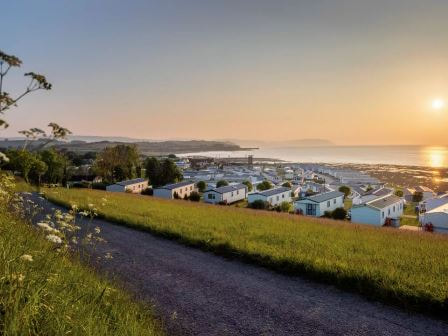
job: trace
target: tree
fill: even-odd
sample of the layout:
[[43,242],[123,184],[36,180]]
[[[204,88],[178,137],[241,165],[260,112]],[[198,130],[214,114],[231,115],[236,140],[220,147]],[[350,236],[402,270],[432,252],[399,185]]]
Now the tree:
[[248,192],[251,192],[253,190],[253,186],[251,182],[249,181],[245,181],[241,183],[247,186]]
[[145,160],[144,164],[146,171],[146,175],[150,181],[153,186],[156,187],[167,184],[176,182],[182,180],[183,176],[178,167],[174,163],[171,159],[165,159],[161,161],[154,157],[150,157]]
[[217,188],[225,186],[228,186],[229,185],[227,181],[223,180],[219,180],[216,185]]
[[190,193],[189,200],[196,202],[199,202],[201,197],[199,193],[195,191],[194,191]]
[[414,193],[412,197],[412,201],[416,203],[421,202],[423,199],[423,193],[418,191]]
[[268,181],[266,180],[262,182],[257,185],[257,190],[258,190],[262,191],[267,190],[272,188],[272,184]]
[[402,190],[397,189],[394,194],[399,197],[403,197],[403,195],[404,195]]
[[98,154],[94,164],[94,170],[96,174],[102,177],[106,182],[113,182],[135,178],[137,175],[137,168],[140,164],[139,154],[136,145],[118,145],[113,147],[106,147],[102,152]]
[[290,182],[286,182],[282,184],[282,187],[291,188],[292,186]]
[[331,216],[333,219],[338,220],[342,220],[346,219],[347,213],[347,212],[343,207],[339,207],[332,211]]
[[55,123],[51,123],[47,126],[51,128],[51,132],[47,134],[46,132],[38,128],[31,128],[27,130],[20,131],[18,132],[26,137],[26,141],[24,142],[23,149],[27,149],[26,148],[30,141],[35,141],[39,140],[39,144],[32,149],[36,150],[40,150],[52,142],[61,139],[65,139],[67,135],[71,134],[73,133],[66,128],[62,127]]
[[19,150],[11,150],[7,152],[7,156],[9,160],[8,164],[6,165],[6,169],[9,169],[13,171],[18,171],[27,183],[29,183],[29,174],[33,166],[36,159],[35,155],[27,151]]
[[196,185],[196,186],[200,192],[204,192],[207,186],[205,182],[203,181],[199,181]]
[[40,186],[42,179],[42,178],[46,172],[47,172],[48,168],[47,164],[43,161],[37,158],[36,158],[33,163],[33,165],[31,170],[32,176],[33,174],[34,182],[39,186]]
[[67,159],[61,154],[52,148],[42,151],[40,154],[40,159],[46,164],[47,168],[46,172],[43,176],[45,182],[54,184],[61,183],[64,181],[66,171],[67,163]]
[[348,197],[350,195],[351,191],[350,187],[343,185],[344,186],[340,186],[338,190],[343,193],[344,193],[345,197]]
[[170,159],[175,159],[178,157],[174,154],[169,154],[168,157]]

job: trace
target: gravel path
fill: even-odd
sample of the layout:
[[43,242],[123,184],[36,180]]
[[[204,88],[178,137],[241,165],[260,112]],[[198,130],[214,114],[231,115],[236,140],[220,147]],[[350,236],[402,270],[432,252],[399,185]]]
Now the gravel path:
[[[97,268],[117,279],[141,299],[155,304],[157,313],[162,317],[169,334],[182,335],[384,335],[448,335],[448,324],[421,315],[411,314],[377,303],[367,301],[359,296],[341,291],[330,286],[318,284],[296,277],[285,276],[257,267],[226,259],[159,238],[147,233],[112,224],[106,221],[95,219],[93,225],[101,227],[103,237],[109,242],[90,252],[95,257],[110,252],[114,258],[100,263]],[[47,212],[54,206],[52,204],[32,196]]]

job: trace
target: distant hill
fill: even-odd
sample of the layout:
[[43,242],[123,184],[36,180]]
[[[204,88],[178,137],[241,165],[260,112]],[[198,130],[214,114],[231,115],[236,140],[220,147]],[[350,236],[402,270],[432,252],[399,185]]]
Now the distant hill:
[[268,141],[250,140],[228,139],[224,139],[221,141],[229,141],[233,143],[237,144],[241,146],[256,147],[266,148],[281,147],[311,147],[328,146],[332,146],[336,145],[331,141],[326,139],[303,139],[280,141]]
[[[135,144],[143,155],[165,155],[173,153],[177,154],[184,153],[194,153],[206,151],[236,151],[245,149],[231,142],[198,140],[182,141],[160,141],[156,142],[144,141],[131,142],[121,141],[104,141],[88,142],[80,140],[73,140],[64,142],[60,141],[51,144],[50,146],[60,149],[76,152],[98,152],[107,147],[110,147],[121,144]],[[23,147],[25,140],[21,139],[17,140],[2,139],[0,142],[0,148],[19,148]],[[40,145],[39,141],[30,144],[30,147]]]

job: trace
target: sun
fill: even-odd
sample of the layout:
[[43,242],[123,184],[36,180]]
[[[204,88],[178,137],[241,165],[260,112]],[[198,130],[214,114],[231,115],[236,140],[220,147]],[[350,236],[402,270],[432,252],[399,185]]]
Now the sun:
[[444,108],[445,106],[445,101],[442,99],[437,98],[439,99],[434,99],[431,104],[432,108],[435,110],[440,110]]

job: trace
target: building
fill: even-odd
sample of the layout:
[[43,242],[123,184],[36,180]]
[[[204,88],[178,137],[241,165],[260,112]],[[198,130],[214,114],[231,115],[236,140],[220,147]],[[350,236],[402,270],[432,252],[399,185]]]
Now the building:
[[281,204],[283,202],[291,202],[291,189],[286,187],[279,187],[273,188],[268,190],[255,192],[248,194],[248,202],[253,203],[254,201],[261,200],[268,203],[272,206],[276,206]]
[[351,208],[351,221],[353,222],[378,226],[382,226],[386,224],[393,226],[399,226],[399,219],[403,213],[404,203],[403,199],[394,195],[390,195],[367,202],[363,204],[355,205]]
[[403,197],[406,201],[407,202],[411,202],[413,201],[413,197],[416,191],[415,189],[411,188],[405,188],[401,191],[403,191]]
[[430,226],[433,231],[440,233],[448,233],[448,202],[442,205],[424,213],[420,214],[419,221],[422,226]]
[[319,217],[324,215],[326,211],[332,211],[337,208],[344,207],[344,193],[337,191],[331,191],[303,198],[294,202],[294,210],[299,213],[309,216],[314,216]]
[[106,187],[106,191],[115,192],[121,192],[140,193],[144,190],[148,188],[148,180],[147,180],[143,178],[135,178],[137,179],[128,180],[115,183]]
[[[362,195],[354,197],[353,198],[353,204],[355,205],[364,204],[368,202],[394,194],[394,190],[393,189],[381,187],[382,188],[375,189],[368,192],[366,192]],[[358,190],[356,193],[359,194]]]
[[419,203],[419,212],[425,212],[430,211],[442,205],[447,204],[448,204],[448,193],[436,197],[425,200]]
[[204,192],[204,202],[215,204],[220,203],[230,204],[239,201],[246,199],[247,193],[247,186],[243,184],[235,184],[237,185],[232,185],[209,189]]
[[179,183],[169,184],[161,187],[155,188],[153,194],[155,197],[171,199],[176,198],[182,198],[189,197],[191,192],[195,191],[195,187],[194,182],[188,181],[184,181]]
[[436,193],[431,189],[425,186],[419,186],[415,187],[415,189],[416,192],[421,192],[424,200],[430,199],[436,196]]

